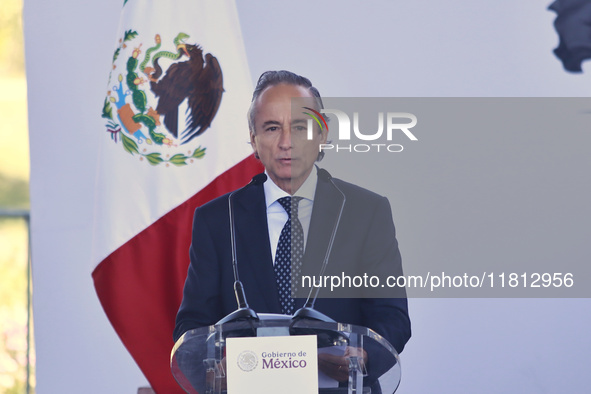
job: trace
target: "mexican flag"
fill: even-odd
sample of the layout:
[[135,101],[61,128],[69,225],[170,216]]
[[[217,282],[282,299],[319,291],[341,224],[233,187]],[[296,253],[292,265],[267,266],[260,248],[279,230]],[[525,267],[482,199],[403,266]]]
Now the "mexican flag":
[[172,377],[169,366],[175,316],[182,298],[182,290],[189,262],[188,250],[194,209],[212,199],[246,184],[252,176],[262,170],[250,147],[246,115],[250,101],[252,86],[235,5],[232,0],[179,0],[172,2],[161,0],[126,0],[123,6],[114,48],[111,69],[104,72],[108,79],[102,111],[103,129],[99,165],[97,169],[93,245],[93,257],[96,267],[92,274],[97,294],[110,322],[156,392],[161,393],[183,392]]

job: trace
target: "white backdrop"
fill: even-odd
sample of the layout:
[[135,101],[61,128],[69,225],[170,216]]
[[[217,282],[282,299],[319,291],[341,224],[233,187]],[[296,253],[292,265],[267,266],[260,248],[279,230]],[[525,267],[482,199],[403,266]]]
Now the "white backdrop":
[[[97,141],[105,136],[100,118],[122,0],[86,2],[26,0],[25,5],[25,32],[30,124],[34,302],[38,393],[133,393],[146,382],[112,329],[98,302],[92,285],[90,253]],[[238,7],[253,83],[263,70],[285,68],[309,77],[325,96],[587,96],[591,86],[590,75],[568,75],[551,52],[558,43],[552,25],[554,14],[546,10],[549,2],[529,0],[503,0],[480,2],[466,0],[434,1],[309,1],[287,2],[238,0]],[[585,377],[591,345],[587,328],[591,322],[589,300],[529,299],[410,299],[413,336],[402,355],[403,379],[399,393],[497,393],[584,392],[589,389]],[[392,201],[404,264],[412,264],[413,257],[427,253],[419,249],[421,232],[417,222],[402,213],[413,209]]]

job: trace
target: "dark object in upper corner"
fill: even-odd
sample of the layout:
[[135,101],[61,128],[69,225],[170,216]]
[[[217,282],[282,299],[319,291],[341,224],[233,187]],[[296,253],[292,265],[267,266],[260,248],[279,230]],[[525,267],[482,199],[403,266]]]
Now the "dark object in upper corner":
[[561,60],[565,69],[570,72],[582,72],[581,63],[585,60],[591,58],[591,1],[587,0],[556,0],[549,6],[549,10],[555,11],[557,14],[554,24],[556,30],[559,36],[559,45],[554,51],[555,55]]

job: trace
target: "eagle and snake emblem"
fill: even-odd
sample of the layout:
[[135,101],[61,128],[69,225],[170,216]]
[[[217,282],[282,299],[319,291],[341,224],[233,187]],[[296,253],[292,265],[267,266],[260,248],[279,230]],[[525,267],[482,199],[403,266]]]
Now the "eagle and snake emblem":
[[[183,166],[203,157],[205,153],[205,148],[199,147],[187,150],[187,144],[207,130],[210,126],[220,106],[224,90],[222,70],[216,57],[209,53],[205,54],[199,45],[185,43],[190,36],[181,32],[171,41],[177,51],[160,50],[163,44],[161,36],[157,33],[153,42],[144,52],[142,43],[137,43],[138,32],[129,29],[120,40],[113,57],[113,68],[108,82],[111,87],[112,76],[116,75],[117,80],[108,92],[103,105],[102,117],[107,119],[106,129],[115,143],[121,142],[124,149],[132,155],[139,155],[141,161],[145,159],[152,165],[163,163]],[[133,50],[127,60],[119,59],[122,51],[132,44]],[[178,114],[186,106],[185,114]],[[179,116],[184,116],[179,122]]]

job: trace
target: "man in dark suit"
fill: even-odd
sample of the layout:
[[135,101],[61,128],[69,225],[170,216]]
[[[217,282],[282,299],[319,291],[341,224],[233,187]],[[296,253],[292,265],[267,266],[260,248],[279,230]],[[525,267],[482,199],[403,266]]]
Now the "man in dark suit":
[[[401,261],[389,204],[386,198],[351,184],[334,179],[314,165],[319,157],[319,146],[327,141],[327,129],[315,126],[312,138],[308,138],[305,118],[292,117],[291,102],[293,97],[311,98],[319,111],[322,105],[320,95],[307,78],[285,71],[263,73],[257,85],[249,114],[251,141],[255,156],[264,164],[268,180],[262,184],[254,184],[236,193],[233,198],[236,233],[236,248],[239,271],[250,307],[259,313],[290,313],[304,304],[304,299],[286,300],[280,289],[282,283],[276,268],[283,254],[281,236],[284,225],[295,215],[279,203],[279,199],[286,198],[296,205],[304,237],[305,250],[300,267],[303,273],[317,275],[343,199],[341,192],[347,197],[326,273],[342,273],[342,262],[353,262],[360,272],[398,275],[402,274]],[[227,194],[197,209],[195,213],[188,274],[174,332],[175,341],[189,329],[214,324],[236,308],[229,223]],[[396,298],[319,298],[315,308],[337,321],[369,327],[384,336],[400,353],[411,336],[406,297]],[[335,370],[327,373],[338,380],[346,379],[348,375],[338,364],[339,360],[329,360],[335,362]]]

